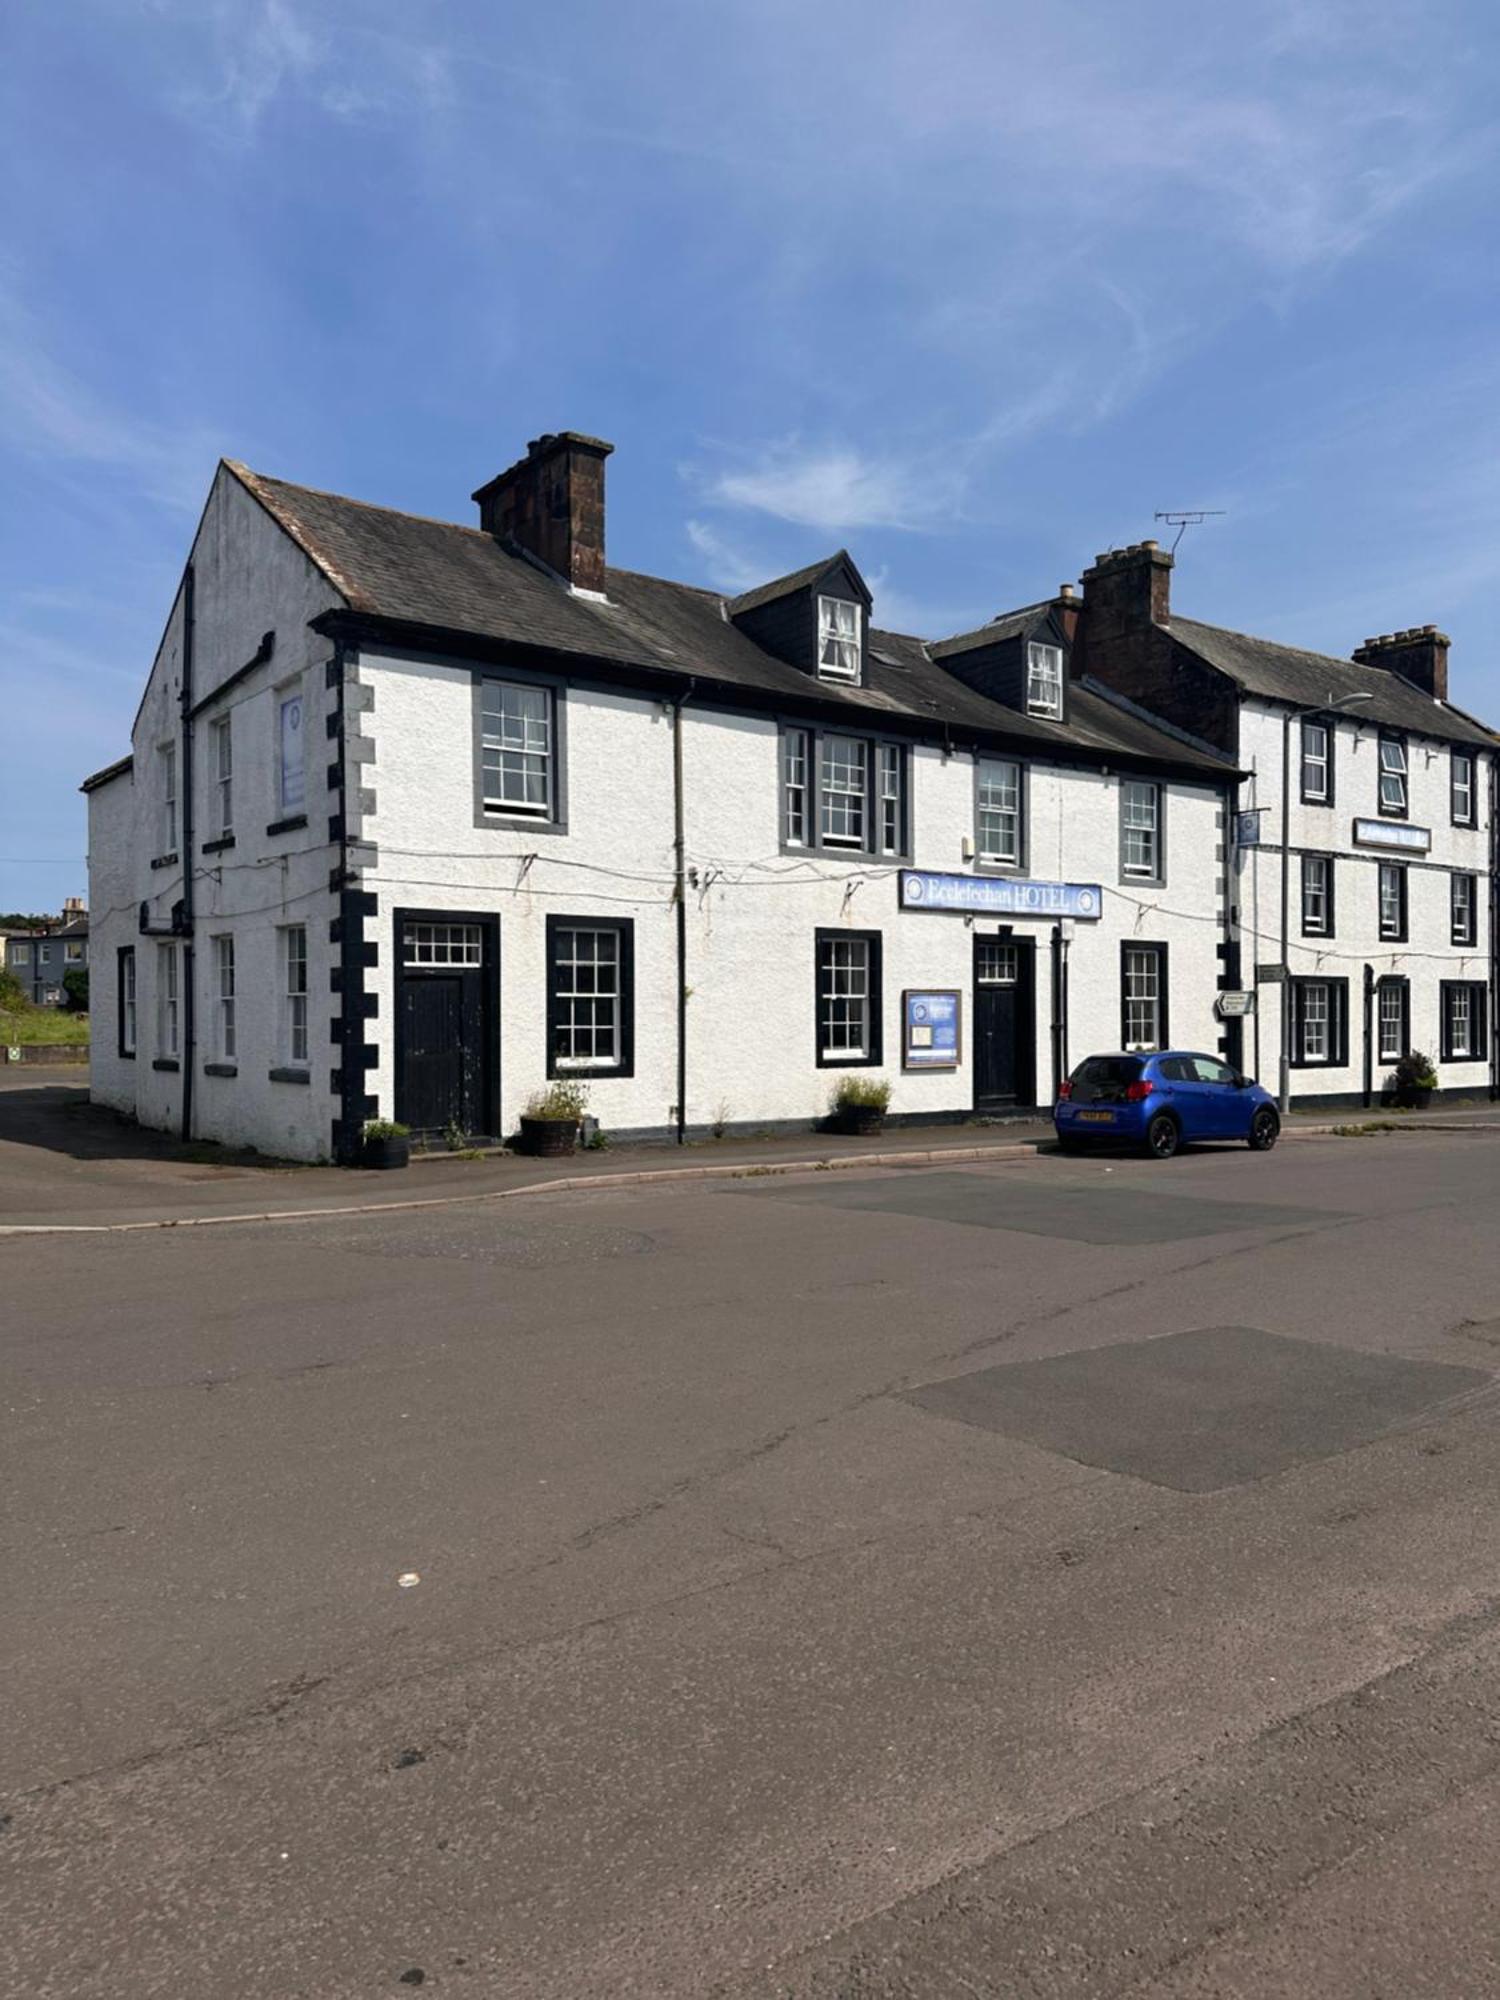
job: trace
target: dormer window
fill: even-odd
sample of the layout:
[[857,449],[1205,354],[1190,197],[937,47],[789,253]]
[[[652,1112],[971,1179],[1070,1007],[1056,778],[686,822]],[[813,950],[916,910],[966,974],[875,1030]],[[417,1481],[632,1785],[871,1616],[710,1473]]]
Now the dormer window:
[[818,599],[818,672],[820,677],[858,683],[861,673],[860,608],[855,602],[820,595]]
[[1027,712],[1034,715],[1060,719],[1063,713],[1063,656],[1061,647],[1032,641],[1027,644]]

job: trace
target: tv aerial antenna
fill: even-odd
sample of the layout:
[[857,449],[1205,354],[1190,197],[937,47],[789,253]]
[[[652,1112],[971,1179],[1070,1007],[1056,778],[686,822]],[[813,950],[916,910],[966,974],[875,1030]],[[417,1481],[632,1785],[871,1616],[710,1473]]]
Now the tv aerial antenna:
[[1220,509],[1193,509],[1189,510],[1156,510],[1154,520],[1177,527],[1177,533],[1168,552],[1174,555],[1188,527],[1200,525],[1210,518],[1222,517],[1228,510]]

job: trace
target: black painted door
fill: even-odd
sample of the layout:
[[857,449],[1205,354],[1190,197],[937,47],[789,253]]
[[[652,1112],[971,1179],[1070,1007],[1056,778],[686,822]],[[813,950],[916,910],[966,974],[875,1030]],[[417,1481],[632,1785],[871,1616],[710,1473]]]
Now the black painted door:
[[976,1108],[988,1108],[1031,1103],[1034,1098],[1033,1004],[1034,948],[1031,940],[977,935],[974,941],[974,981],[973,1028]]
[[491,1052],[497,1029],[487,1004],[491,989],[488,925],[408,919],[397,927],[401,943],[397,1016],[396,1117],[420,1136],[456,1131],[468,1138],[491,1136]]

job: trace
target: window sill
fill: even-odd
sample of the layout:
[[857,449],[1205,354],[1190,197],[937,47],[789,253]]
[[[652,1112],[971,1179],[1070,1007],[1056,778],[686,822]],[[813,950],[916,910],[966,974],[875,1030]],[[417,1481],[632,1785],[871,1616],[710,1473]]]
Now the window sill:
[[121,1060],[136,1061],[136,1051],[133,1049],[130,1050],[120,1049],[117,1052],[117,1059]]
[[211,854],[233,849],[236,844],[235,834],[231,833],[215,839],[203,842],[200,851],[204,854]]
[[180,1064],[177,1058],[159,1058],[153,1059],[152,1065],[153,1071],[174,1073],[180,1070]]
[[307,828],[308,821],[307,814],[304,812],[282,818],[267,825],[265,830],[267,837],[273,837]]
[[268,1072],[268,1079],[274,1082],[306,1086],[310,1085],[310,1069],[288,1067],[272,1067]]
[[476,827],[515,832],[562,835],[568,831],[566,820],[534,816],[481,805],[476,812],[474,823]]
[[151,859],[149,865],[152,870],[159,870],[178,865],[179,855],[175,850]]
[[1440,1055],[1440,1066],[1448,1066],[1487,1062],[1487,1056],[1481,1053],[1466,1055]]
[[207,1076],[226,1078],[235,1078],[238,1074],[237,1064],[228,1062],[208,1062],[203,1065],[203,1073]]
[[546,1074],[549,1081],[575,1082],[584,1085],[589,1085],[597,1081],[634,1078],[633,1063],[608,1067],[560,1066],[549,1064]]

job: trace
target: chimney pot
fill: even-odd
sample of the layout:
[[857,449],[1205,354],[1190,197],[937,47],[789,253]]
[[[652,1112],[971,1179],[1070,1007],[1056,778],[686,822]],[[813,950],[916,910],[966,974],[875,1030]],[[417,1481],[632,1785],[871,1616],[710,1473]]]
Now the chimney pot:
[[1074,585],[1070,582],[1065,582],[1060,585],[1058,594],[1061,599],[1070,600],[1074,597]]

